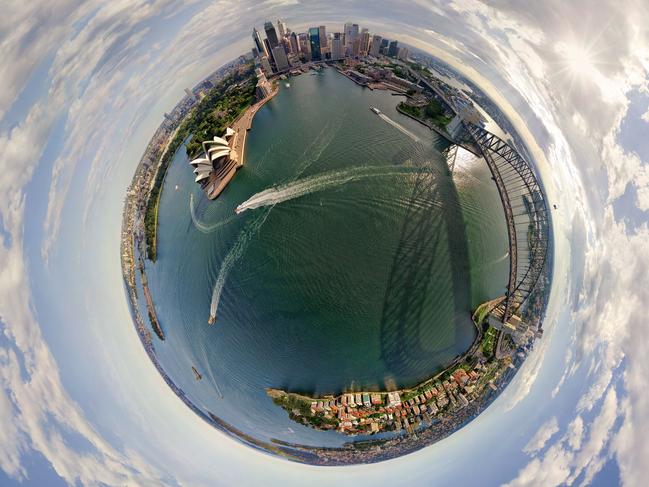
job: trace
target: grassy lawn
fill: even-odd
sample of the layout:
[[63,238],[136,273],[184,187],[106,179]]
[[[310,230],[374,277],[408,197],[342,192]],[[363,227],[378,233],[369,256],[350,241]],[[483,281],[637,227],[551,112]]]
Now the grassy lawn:
[[481,347],[483,354],[486,358],[490,358],[494,354],[494,350],[497,333],[495,329],[490,325],[483,338]]

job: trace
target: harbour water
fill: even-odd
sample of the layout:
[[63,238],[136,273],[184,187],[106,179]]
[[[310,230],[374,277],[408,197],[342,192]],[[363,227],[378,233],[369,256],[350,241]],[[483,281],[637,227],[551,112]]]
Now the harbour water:
[[[148,280],[165,341],[155,341],[156,354],[164,370],[198,408],[215,415],[245,433],[265,441],[275,438],[293,443],[335,447],[351,439],[335,433],[315,431],[296,424],[266,396],[265,387],[317,394],[412,386],[438,370],[468,348],[476,335],[469,314],[475,305],[503,293],[508,270],[506,231],[498,194],[485,164],[467,153],[461,155],[451,176],[441,152],[447,145],[435,133],[395,111],[399,98],[384,92],[359,87],[331,68],[318,75],[293,78],[256,116],[247,141],[245,164],[217,200],[210,203],[195,182],[182,147],[168,170],[159,210],[158,261],[147,265]],[[214,326],[206,324],[211,313],[217,315]],[[369,110],[370,105],[381,109],[381,117]],[[193,365],[203,378],[196,381]]]

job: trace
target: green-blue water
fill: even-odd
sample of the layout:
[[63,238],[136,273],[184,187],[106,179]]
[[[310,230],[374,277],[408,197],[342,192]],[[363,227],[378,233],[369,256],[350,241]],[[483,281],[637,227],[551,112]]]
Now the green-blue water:
[[[199,408],[213,413],[244,432],[266,441],[271,438],[316,445],[337,445],[350,439],[332,432],[317,432],[294,423],[265,394],[266,386],[317,394],[413,385],[431,375],[469,347],[475,335],[469,312],[478,303],[503,293],[507,274],[506,233],[498,196],[483,162],[470,158],[461,162],[452,176],[440,151],[447,146],[434,133],[395,111],[399,98],[384,92],[362,89],[330,68],[320,75],[295,77],[256,116],[246,147],[246,163],[217,201],[208,202],[196,184],[182,148],[168,171],[159,211],[158,260],[147,268],[151,290],[166,338],[164,343],[156,342],[156,352],[167,373]],[[216,308],[217,322],[213,327],[207,324],[211,309]],[[381,118],[368,109],[376,105],[388,118]],[[190,367],[196,366],[204,380],[196,381]],[[249,209],[236,216],[233,210],[240,204]]]

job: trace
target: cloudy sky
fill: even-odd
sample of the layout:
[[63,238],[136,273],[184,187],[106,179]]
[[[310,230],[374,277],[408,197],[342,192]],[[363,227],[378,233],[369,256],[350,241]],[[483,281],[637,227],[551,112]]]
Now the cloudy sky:
[[[454,485],[642,485],[649,474],[649,327],[644,307],[649,301],[649,86],[649,5],[642,1],[428,1],[271,0],[261,1],[91,0],[5,0],[0,18],[0,427],[0,485],[304,485],[403,483]],[[324,23],[334,29],[350,19],[387,37],[397,38],[446,60],[487,91],[511,119],[530,148],[553,203],[556,244],[555,278],[544,336],[506,392],[479,418],[446,440],[411,455],[373,466],[322,468],[297,465],[253,451],[204,424],[166,386],[144,353],[131,321],[119,271],[119,234],[124,193],[143,150],[163,116],[191,86],[222,64],[251,47],[250,28],[281,17],[295,30]]]

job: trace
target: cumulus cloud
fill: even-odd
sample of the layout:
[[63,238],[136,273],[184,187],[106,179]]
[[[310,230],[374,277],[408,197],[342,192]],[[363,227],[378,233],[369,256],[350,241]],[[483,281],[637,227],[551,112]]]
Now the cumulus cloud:
[[549,446],[545,453],[534,459],[521,470],[516,478],[507,484],[508,487],[517,487],[542,485],[547,486],[564,484],[571,485],[583,474],[585,482],[592,478],[602,467],[602,452],[608,441],[617,415],[617,396],[615,391],[612,387],[607,393],[598,414],[588,429],[588,437],[582,446],[581,441],[583,422],[576,419],[558,441]]
[[559,430],[558,422],[555,416],[542,425],[522,450],[528,454],[532,454],[542,450],[550,438],[556,434]]

